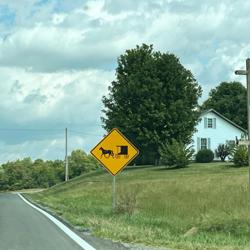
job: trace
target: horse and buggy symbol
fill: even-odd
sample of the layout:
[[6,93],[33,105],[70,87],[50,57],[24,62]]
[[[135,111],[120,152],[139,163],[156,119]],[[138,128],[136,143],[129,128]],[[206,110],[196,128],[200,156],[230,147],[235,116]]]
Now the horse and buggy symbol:
[[114,153],[114,151],[110,149],[105,149],[102,147],[99,148],[100,151],[101,149],[101,159],[102,157],[103,155],[106,158],[110,158],[111,155],[112,158],[121,159],[119,158],[124,157],[125,159],[129,158],[128,150],[128,146],[122,145],[118,145],[120,146],[116,146],[116,153]]

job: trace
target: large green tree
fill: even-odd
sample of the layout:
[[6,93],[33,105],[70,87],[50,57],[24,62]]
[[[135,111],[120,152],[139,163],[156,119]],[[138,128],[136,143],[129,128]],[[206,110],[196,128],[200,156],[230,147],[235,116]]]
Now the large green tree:
[[246,101],[247,95],[247,91],[245,87],[239,82],[222,82],[215,88],[211,90],[209,94],[209,98],[203,103],[202,108],[204,110],[213,108],[214,109],[232,121],[246,129],[247,127],[247,105]]
[[161,144],[165,144],[173,139],[187,143],[190,141],[195,126],[198,118],[197,101],[201,94],[201,89],[194,78],[191,72],[183,67],[177,57],[173,54],[157,52],[153,51],[153,46],[144,45],[128,50],[118,58],[118,66],[116,70],[116,80],[112,82],[109,88],[109,94],[103,97],[104,109],[104,115],[102,119],[105,129],[108,131],[114,127],[118,127],[140,150],[140,154],[139,163],[155,163],[159,158],[159,149]]

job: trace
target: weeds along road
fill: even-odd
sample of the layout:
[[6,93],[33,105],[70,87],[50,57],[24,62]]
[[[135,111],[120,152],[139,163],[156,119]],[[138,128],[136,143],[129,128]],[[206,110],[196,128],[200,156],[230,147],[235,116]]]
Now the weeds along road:
[[60,229],[52,222],[42,214],[27,204],[16,194],[6,194],[2,193],[0,196],[0,250],[54,250],[58,249],[63,250],[82,250],[82,248],[70,238]]

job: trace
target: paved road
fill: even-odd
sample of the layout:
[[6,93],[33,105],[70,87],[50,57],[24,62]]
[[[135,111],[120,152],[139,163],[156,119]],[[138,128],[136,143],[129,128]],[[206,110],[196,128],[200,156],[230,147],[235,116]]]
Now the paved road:
[[0,194],[0,250],[70,250],[81,250],[83,249],[79,246],[71,239],[61,230],[48,219],[43,215],[25,203],[18,195],[14,194]]
[[[0,193],[0,250],[78,250],[82,249],[60,229],[46,217],[23,201],[17,194],[12,194]],[[153,248],[130,244],[115,243],[109,240],[102,239],[85,234],[84,239],[97,250],[171,250],[164,248]]]

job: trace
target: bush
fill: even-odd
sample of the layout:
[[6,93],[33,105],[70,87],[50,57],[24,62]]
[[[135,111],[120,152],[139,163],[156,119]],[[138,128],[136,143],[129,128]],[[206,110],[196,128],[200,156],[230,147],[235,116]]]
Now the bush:
[[219,145],[215,152],[216,156],[220,158],[222,162],[223,161],[224,162],[226,157],[230,155],[232,150],[229,145],[225,144],[220,144],[222,145]]
[[140,190],[138,186],[136,186],[131,189],[123,190],[120,191],[116,205],[115,212],[119,214],[126,214],[131,216],[135,211],[137,206],[137,198],[139,191]]
[[160,149],[160,163],[168,166],[181,168],[182,167],[186,167],[189,163],[190,159],[191,159],[194,152],[194,150],[190,148],[192,147],[187,147],[181,142],[175,141],[177,140],[171,140],[173,141],[169,144],[163,145]]
[[212,161],[213,161],[214,157],[214,154],[212,150],[208,149],[204,149],[199,151],[198,152],[196,156],[196,162],[203,163],[208,163]]
[[239,167],[244,166],[248,166],[248,151],[246,146],[242,145],[238,146],[235,150],[233,157],[233,161],[235,166]]

